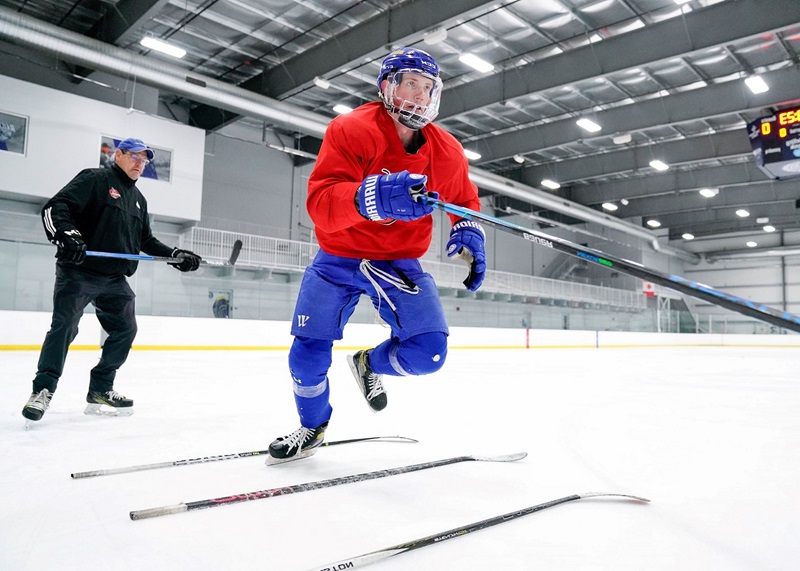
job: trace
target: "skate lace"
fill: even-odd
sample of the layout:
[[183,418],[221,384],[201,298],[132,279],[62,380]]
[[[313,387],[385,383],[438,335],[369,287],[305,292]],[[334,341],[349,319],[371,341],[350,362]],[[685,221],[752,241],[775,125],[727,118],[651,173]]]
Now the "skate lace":
[[41,406],[42,410],[46,410],[49,408],[49,404],[52,397],[52,393],[47,389],[43,389],[29,402],[28,406],[39,405]]
[[369,400],[371,400],[384,393],[385,392],[382,383],[380,376],[374,373],[367,376],[369,381],[368,385],[370,389],[365,397]]
[[299,452],[308,437],[313,431],[305,427],[301,427],[286,437],[285,441],[289,448],[290,449],[297,447]]
[[110,390],[105,393],[108,399],[112,401],[121,400],[127,398],[122,395],[114,390]]
[[366,354],[361,356],[359,365],[363,368],[363,373],[366,373],[366,387],[368,390],[366,394],[367,400],[371,400],[384,393],[385,392],[382,383],[381,376],[371,371],[371,368],[367,374]]

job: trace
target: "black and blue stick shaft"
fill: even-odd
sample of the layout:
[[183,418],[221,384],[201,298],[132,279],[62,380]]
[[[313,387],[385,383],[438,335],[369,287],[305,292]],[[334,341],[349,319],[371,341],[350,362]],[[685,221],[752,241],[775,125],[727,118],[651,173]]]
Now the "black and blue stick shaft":
[[631,495],[611,493],[589,492],[569,496],[490,518],[446,531],[376,551],[316,567],[308,571],[332,571],[342,569],[352,569],[362,567],[410,551],[435,544],[516,519],[560,504],[591,497],[613,497],[632,500],[649,504],[649,499]]
[[[176,263],[179,259],[171,257],[157,256],[153,256],[145,254],[136,254],[94,251],[87,251],[86,255],[92,257],[99,257],[143,261],[155,261],[171,263]],[[222,266],[233,266],[238,258],[242,247],[242,240],[235,240],[232,251],[229,259],[225,261],[205,260],[201,260],[201,265]]]
[[597,250],[581,246],[564,239],[551,236],[484,213],[437,200],[424,195],[419,195],[419,200],[445,212],[467,219],[473,219],[530,241],[537,245],[547,247],[591,262],[680,292],[685,294],[792,331],[800,332],[800,318],[796,315],[714,289],[709,286],[674,275],[649,269],[636,262],[614,257]]

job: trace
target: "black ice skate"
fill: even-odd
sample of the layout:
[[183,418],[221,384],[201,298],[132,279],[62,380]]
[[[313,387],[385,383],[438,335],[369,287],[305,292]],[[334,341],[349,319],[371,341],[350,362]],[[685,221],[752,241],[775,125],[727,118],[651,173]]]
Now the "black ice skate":
[[348,355],[348,363],[362,393],[371,409],[376,412],[384,409],[387,405],[387,396],[382,385],[381,376],[373,372],[369,363],[369,356],[367,351],[359,351],[352,355]]
[[22,410],[22,415],[29,421],[39,421],[43,416],[45,412],[48,408],[53,395],[48,389],[42,389],[41,391],[32,393],[26,404]]
[[88,404],[83,413],[88,415],[128,416],[133,414],[133,400],[122,395],[113,390],[103,392],[89,391],[86,398]]
[[324,441],[324,434],[328,424],[327,422],[313,429],[310,429],[302,426],[288,436],[278,438],[269,445],[269,456],[266,460],[266,464],[270,465],[292,461],[307,457],[314,454]]

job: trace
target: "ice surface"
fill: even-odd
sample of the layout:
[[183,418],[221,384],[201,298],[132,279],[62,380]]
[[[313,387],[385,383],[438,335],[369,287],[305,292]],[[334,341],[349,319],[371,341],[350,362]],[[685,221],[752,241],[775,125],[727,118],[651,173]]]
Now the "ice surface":
[[[285,352],[134,352],[117,377],[115,389],[135,400],[135,414],[127,419],[84,416],[88,374],[99,354],[73,351],[52,405],[42,420],[26,432],[20,412],[29,395],[37,352],[1,352],[0,413],[0,570],[182,570],[241,569],[304,570],[576,493],[595,491],[641,495],[653,501],[650,505],[612,499],[586,499],[561,505],[470,535],[394,557],[369,568],[391,570],[497,569],[508,570],[793,570],[800,567],[800,453],[800,355],[795,348],[638,348],[634,349],[452,350],[442,371],[427,377],[385,379],[390,406],[373,414],[358,393],[342,352],[335,352],[331,377],[333,413],[327,440],[383,435],[417,437],[419,444],[365,443],[325,448],[307,461],[269,467],[258,457],[77,480],[69,478],[75,472],[266,449],[271,440],[298,428]],[[129,511],[256,491],[463,455],[490,456],[527,451],[526,459],[508,464],[469,462],[326,489],[131,522]]]

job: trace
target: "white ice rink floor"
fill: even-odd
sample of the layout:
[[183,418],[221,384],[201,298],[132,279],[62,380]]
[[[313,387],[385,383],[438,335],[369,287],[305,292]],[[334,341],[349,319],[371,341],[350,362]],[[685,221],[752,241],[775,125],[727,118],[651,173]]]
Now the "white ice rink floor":
[[[75,472],[266,449],[272,439],[298,428],[284,352],[134,352],[119,374],[115,388],[136,400],[135,414],[127,418],[88,417],[82,414],[89,373],[99,354],[73,351],[53,403],[43,419],[26,433],[20,411],[29,394],[37,352],[1,352],[0,413],[0,570],[306,570],[573,494],[592,491],[634,494],[650,498],[651,504],[593,498],[572,502],[374,564],[369,569],[402,570],[795,570],[800,568],[800,353],[786,348],[638,348],[634,349],[454,350],[443,370],[431,377],[386,379],[389,408],[374,415],[361,398],[340,350],[335,353],[331,377],[334,412],[326,440],[396,434],[419,439],[419,444],[365,443],[323,448],[311,459],[269,468],[257,457],[78,480],[69,478]],[[239,494],[464,455],[498,455],[523,451],[529,456],[511,465],[468,462],[343,486],[136,521],[129,519],[129,511]]]

